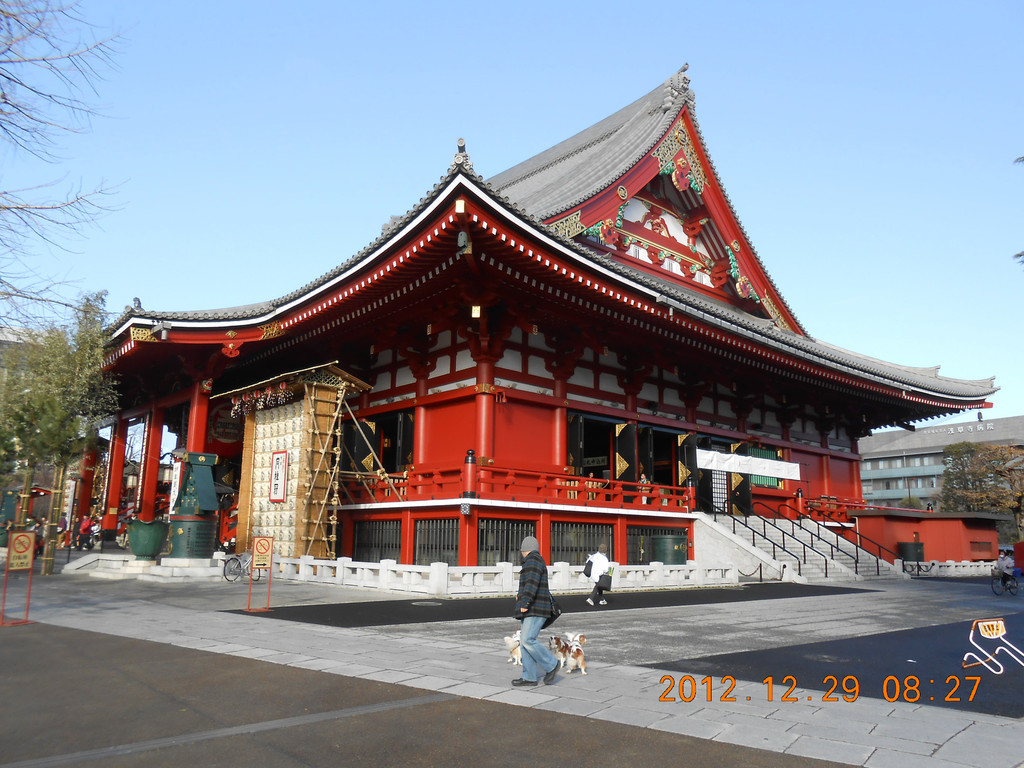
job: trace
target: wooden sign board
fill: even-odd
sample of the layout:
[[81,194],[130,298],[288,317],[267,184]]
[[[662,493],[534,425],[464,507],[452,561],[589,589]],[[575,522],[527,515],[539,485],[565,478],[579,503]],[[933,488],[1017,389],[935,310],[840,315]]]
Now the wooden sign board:
[[287,465],[288,461],[288,455],[287,451],[276,451],[272,453],[271,464],[271,482],[269,496],[269,501],[274,502],[285,502],[287,497],[288,469]]

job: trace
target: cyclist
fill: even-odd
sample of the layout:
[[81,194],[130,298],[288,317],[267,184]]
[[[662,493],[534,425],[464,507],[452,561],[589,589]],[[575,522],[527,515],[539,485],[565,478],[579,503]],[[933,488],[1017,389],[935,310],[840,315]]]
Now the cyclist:
[[1000,575],[1002,584],[1005,588],[1013,575],[1015,566],[1014,560],[1011,549],[1000,550],[1000,556],[997,561],[996,568]]

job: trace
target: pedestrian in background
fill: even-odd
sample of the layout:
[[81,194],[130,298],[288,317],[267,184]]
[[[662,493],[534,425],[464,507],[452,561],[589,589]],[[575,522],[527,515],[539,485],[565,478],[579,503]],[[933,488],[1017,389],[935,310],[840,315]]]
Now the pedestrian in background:
[[601,577],[609,572],[610,566],[607,556],[607,545],[603,543],[598,546],[598,551],[588,556],[588,561],[590,564],[590,572],[589,576],[590,580],[594,582],[594,587],[591,594],[585,601],[592,606],[596,603],[603,605],[607,605],[607,601],[603,596],[605,589],[601,584]]

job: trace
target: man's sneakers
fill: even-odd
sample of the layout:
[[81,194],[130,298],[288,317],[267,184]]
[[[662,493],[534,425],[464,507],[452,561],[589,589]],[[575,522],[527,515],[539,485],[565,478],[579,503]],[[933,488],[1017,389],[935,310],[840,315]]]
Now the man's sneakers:
[[[515,687],[532,687],[538,685],[538,681],[533,681],[522,678],[512,680],[512,685]],[[556,664],[554,668],[545,674],[542,681],[547,685],[551,684],[557,675],[560,665]]]
[[592,598],[588,597],[586,600],[587,603],[592,606],[594,605]]
[[599,602],[600,605],[606,605],[608,604],[607,600],[602,599]]

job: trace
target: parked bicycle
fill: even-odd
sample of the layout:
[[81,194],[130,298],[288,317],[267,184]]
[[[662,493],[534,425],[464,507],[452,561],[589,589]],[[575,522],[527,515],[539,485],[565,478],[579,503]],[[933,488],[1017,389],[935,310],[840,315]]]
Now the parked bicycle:
[[993,575],[991,582],[991,587],[994,594],[1001,595],[1004,591],[1008,592],[1012,595],[1017,595],[1019,586],[1017,580],[1014,576],[1006,574]]
[[223,569],[224,577],[227,581],[232,582],[236,581],[241,576],[251,576],[252,581],[258,581],[261,576],[261,569],[252,570],[252,552],[243,552],[226,557]]

